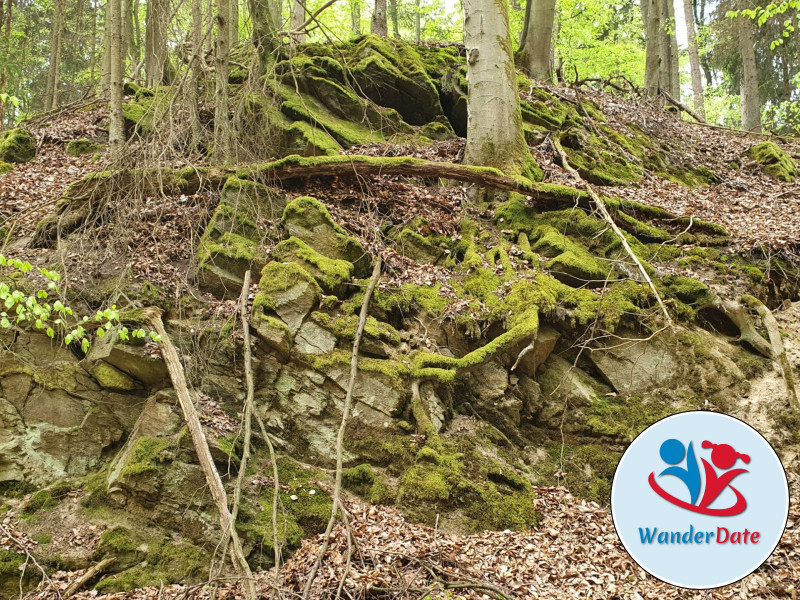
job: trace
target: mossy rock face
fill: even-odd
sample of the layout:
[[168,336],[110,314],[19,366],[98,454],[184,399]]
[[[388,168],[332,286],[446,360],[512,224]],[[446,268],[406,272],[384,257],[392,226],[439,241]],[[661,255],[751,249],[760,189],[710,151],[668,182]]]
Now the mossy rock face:
[[343,260],[353,264],[355,277],[365,277],[369,275],[371,268],[371,259],[359,242],[354,238],[350,236],[337,224],[333,220],[324,205],[315,199],[308,197],[302,197],[296,199],[287,205],[282,218],[282,224],[289,235],[297,238],[312,248],[321,255],[330,259]]
[[587,285],[592,286],[603,285],[609,276],[612,269],[604,265],[583,247],[554,228],[549,226],[542,226],[536,230],[535,234],[538,239],[532,247],[533,251],[551,259],[547,264],[547,268],[551,270],[554,276],[568,284],[578,286]]
[[309,44],[302,47],[301,52],[317,63],[312,66],[328,73],[335,72],[328,61],[323,65],[318,61],[322,56],[331,59],[343,58],[347,65],[358,89],[369,99],[380,106],[395,109],[406,123],[413,125],[423,125],[435,121],[449,125],[442,109],[437,91],[432,81],[425,63],[414,46],[398,40],[391,40],[372,35],[368,35],[344,44],[327,45]]
[[797,163],[784,151],[774,143],[765,141],[754,146],[749,150],[749,154],[758,164],[762,166],[763,170],[771,176],[785,182],[793,182],[797,175]]
[[561,142],[570,163],[586,181],[598,185],[623,186],[638,182],[642,176],[642,169],[632,164],[613,150],[607,140],[581,130],[573,129],[562,135]]
[[65,150],[68,155],[75,157],[103,152],[104,146],[86,139],[79,139],[77,140],[71,140],[67,145]]
[[257,324],[266,317],[277,315],[288,327],[291,335],[295,335],[300,328],[306,316],[319,305],[322,293],[320,286],[312,276],[299,265],[292,263],[287,264],[276,262],[271,262],[263,269],[259,287],[259,292],[254,299],[252,311],[253,320]]
[[276,245],[272,252],[273,259],[283,262],[291,262],[299,265],[308,271],[315,279],[326,293],[333,294],[344,297],[346,286],[351,280],[354,268],[351,262],[327,258],[296,237],[292,237]]
[[35,158],[37,145],[35,137],[29,132],[23,129],[19,128],[10,130],[4,132],[0,132],[0,161],[7,163],[23,163],[31,161]]
[[421,235],[411,227],[403,227],[394,237],[394,245],[398,253],[415,261],[421,264],[427,264],[436,265],[446,256],[446,249],[436,243],[438,240],[425,237]]

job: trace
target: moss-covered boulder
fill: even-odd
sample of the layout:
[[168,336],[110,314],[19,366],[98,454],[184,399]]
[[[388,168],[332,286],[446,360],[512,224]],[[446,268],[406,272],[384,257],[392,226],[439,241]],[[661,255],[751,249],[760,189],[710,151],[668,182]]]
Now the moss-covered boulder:
[[86,139],[79,139],[77,140],[71,140],[66,146],[65,150],[68,155],[75,157],[103,152],[104,146]]
[[542,226],[535,231],[536,241],[532,247],[533,251],[551,259],[546,265],[555,277],[570,285],[577,286],[587,285],[591,287],[602,286],[612,274],[612,270],[609,266],[605,265],[581,245],[554,228],[550,226]]
[[354,268],[353,264],[347,261],[327,258],[298,238],[293,236],[277,245],[272,251],[272,258],[282,262],[291,262],[299,265],[309,272],[315,279],[326,293],[344,297],[346,286],[351,280]]
[[436,265],[445,257],[447,249],[442,247],[438,242],[437,236],[425,236],[421,235],[411,227],[403,227],[397,234],[393,235],[393,244],[398,253],[415,261],[421,264],[427,264]]
[[37,145],[35,137],[25,129],[18,128],[10,130],[4,132],[0,132],[0,161],[8,163],[24,163],[33,159],[36,155]]
[[293,336],[299,330],[304,320],[320,302],[322,291],[315,279],[302,267],[293,263],[286,264],[278,262],[271,262],[263,269],[259,287],[259,291],[254,300],[252,310],[253,321],[257,325],[267,317],[277,315],[288,327]]
[[371,264],[370,258],[358,240],[350,236],[337,224],[333,220],[325,206],[315,199],[308,197],[300,197],[288,204],[283,215],[282,224],[289,235],[297,238],[325,257],[332,259],[347,261],[353,264],[355,277],[365,277],[369,275]]
[[797,164],[789,155],[773,142],[764,141],[750,148],[749,153],[750,157],[760,165],[766,173],[775,178],[785,182],[793,182],[797,174]]

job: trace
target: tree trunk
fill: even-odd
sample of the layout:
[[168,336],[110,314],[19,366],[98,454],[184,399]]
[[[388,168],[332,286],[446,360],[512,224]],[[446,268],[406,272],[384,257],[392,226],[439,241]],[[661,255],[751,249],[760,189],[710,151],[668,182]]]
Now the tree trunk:
[[371,33],[383,37],[388,37],[387,10],[387,0],[375,0],[374,10],[371,23]]
[[393,35],[395,39],[400,39],[399,25],[398,18],[398,11],[397,0],[389,0],[389,11],[392,23]]
[[529,28],[525,41],[525,45],[523,49],[523,65],[533,79],[549,82],[552,82],[553,68],[551,60],[551,51],[555,14],[555,0],[529,0],[530,11]]
[[664,89],[672,94],[671,55],[669,27],[669,9],[668,4],[673,0],[659,0],[659,31],[660,49],[659,54],[660,58],[659,77],[659,89]]
[[695,27],[694,16],[692,8],[692,0],[683,0],[684,12],[687,30],[688,44],[692,82],[693,97],[693,101],[695,112],[705,120],[704,98],[699,56]]
[[98,15],[96,6],[90,4],[92,16],[92,25],[90,59],[90,86],[94,91],[96,79],[97,47],[97,23]]
[[422,29],[421,18],[421,0],[416,0],[415,12],[414,15],[415,37],[415,43],[418,44],[421,42],[421,33]]
[[232,158],[231,147],[231,137],[229,111],[229,45],[230,35],[228,29],[228,20],[230,13],[229,0],[217,0],[216,29],[217,33],[216,46],[216,80],[214,130],[214,148],[213,157],[217,164],[228,164]]
[[229,48],[232,49],[238,44],[239,38],[239,22],[240,18],[239,13],[239,0],[230,0],[230,16],[229,27],[230,37]]
[[299,31],[306,19],[305,0],[294,0],[292,7],[290,26],[291,33],[290,37],[292,44],[304,43],[306,35],[304,31]]
[[200,120],[198,95],[201,76],[202,60],[201,62],[203,25],[202,14],[202,0],[192,0],[191,5],[192,26],[191,33],[191,40],[190,79],[187,94],[191,132],[191,146],[192,150],[198,149],[202,141],[202,128]]
[[464,159],[464,164],[491,166],[513,175],[526,174],[533,166],[533,161],[524,138],[511,42],[507,9],[505,3],[498,3],[492,0],[463,0],[464,18],[464,43],[467,57],[468,107],[467,142]]
[[641,0],[643,14],[646,18],[645,24],[646,28],[646,49],[645,92],[647,96],[654,97],[658,94],[660,86],[661,41],[660,16],[660,0]]
[[110,83],[111,61],[111,36],[110,13],[110,3],[114,0],[107,0],[104,15],[103,38],[103,57],[101,77],[101,92],[103,96],[110,97]]
[[[10,37],[12,24],[13,4],[13,0],[7,0],[5,14],[0,16],[5,18],[0,18],[0,27],[3,27],[2,34],[2,52],[0,56],[7,57],[10,49]],[[0,68],[0,94],[5,93],[7,85],[7,60],[3,60],[2,70]],[[5,103],[0,98],[0,128],[3,127],[5,116]]]
[[524,19],[519,42],[519,49],[521,50],[525,47],[528,33],[530,26],[531,15],[532,9],[532,4],[533,0],[527,0],[525,8]]
[[[741,101],[742,125],[744,130],[752,132],[761,132],[760,104],[757,71],[755,56],[753,36],[753,21],[747,16],[738,16],[737,21],[739,33],[740,52],[742,59]],[[745,7],[740,4],[741,9]]]
[[351,0],[350,4],[351,16],[351,31],[352,37],[357,37],[362,34],[361,27],[361,0]]
[[680,77],[679,52],[676,31],[676,23],[674,7],[674,0],[667,0],[668,16],[669,47],[670,51],[669,57],[670,61],[670,87],[672,95],[677,99],[681,98]]
[[58,94],[60,82],[62,37],[64,26],[64,20],[65,0],[54,0],[54,13],[50,41],[50,54],[45,105],[45,109],[55,109],[58,105]]
[[259,75],[266,73],[269,66],[274,59],[274,52],[277,47],[277,24],[281,21],[275,20],[275,15],[277,3],[270,3],[266,0],[249,0],[249,9],[253,26],[253,40],[259,64]]
[[167,0],[148,0],[146,7],[145,56],[146,87],[153,88],[165,84],[165,80],[167,61],[167,33],[169,14],[169,5]]
[[121,157],[125,140],[124,121],[122,109],[123,101],[124,57],[123,32],[123,0],[108,0],[107,4],[109,31],[109,39],[108,50],[110,71],[109,76],[110,104],[109,127],[109,144],[113,161]]

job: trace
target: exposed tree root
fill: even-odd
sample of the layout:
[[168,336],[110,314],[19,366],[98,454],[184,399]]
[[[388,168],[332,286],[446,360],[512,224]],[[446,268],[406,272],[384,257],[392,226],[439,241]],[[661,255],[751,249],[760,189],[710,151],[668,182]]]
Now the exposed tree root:
[[773,350],[772,345],[763,338],[756,328],[747,312],[747,309],[738,302],[714,296],[697,310],[712,308],[724,314],[736,327],[740,333],[739,340],[746,343],[765,358],[774,359]]
[[370,301],[381,274],[382,261],[380,255],[375,258],[375,263],[369,284],[366,290],[361,310],[352,350],[350,376],[336,442],[336,470],[333,494],[331,515],[327,525],[322,546],[318,556],[309,574],[303,591],[302,598],[307,600],[313,584],[328,548],[333,528],[341,513],[348,531],[348,544],[352,543],[351,533],[346,515],[346,509],[341,499],[344,437],[352,406],[352,401],[358,367],[358,356],[360,343],[366,323]]
[[796,410],[800,410],[800,404],[798,400],[793,371],[787,356],[780,328],[772,312],[763,303],[756,307],[769,336],[773,355],[777,359],[782,372],[787,392],[787,396],[791,407]]
[[436,438],[438,434],[423,404],[420,392],[421,380],[414,380],[411,385],[412,397],[410,406],[412,415],[416,421],[418,431],[429,440]]
[[[41,221],[31,241],[32,247],[49,247],[59,238],[80,228],[115,200],[138,196],[193,194],[201,190],[219,191],[229,177],[235,174],[239,177],[279,186],[285,182],[326,177],[408,176],[429,179],[444,179],[473,184],[480,187],[523,194],[536,202],[557,207],[577,207],[590,213],[593,209],[595,193],[564,186],[533,182],[524,178],[509,177],[496,169],[441,162],[436,162],[404,157],[334,156],[308,159],[294,155],[270,163],[242,167],[237,170],[218,168],[188,168],[179,170],[161,169],[129,169],[101,174],[92,174],[71,185],[57,205],[54,214]],[[658,209],[656,219],[682,222],[686,219]],[[695,222],[695,229],[700,230],[706,228],[703,223]],[[718,236],[718,230],[709,231]]]
[[190,395],[183,368],[177,351],[165,329],[161,317],[161,310],[154,308],[148,308],[146,316],[151,327],[162,339],[161,348],[163,357],[182,410],[211,494],[218,511],[222,533],[229,532],[232,544],[231,550],[237,567],[243,580],[243,587],[249,600],[255,600],[257,596],[253,576],[244,555],[239,537],[232,522],[232,516],[228,506],[227,496],[218,471],[213,461],[207,441],[194,404]]
[[644,280],[650,288],[664,315],[667,325],[673,327],[673,322],[660,295],[643,265],[630,247],[624,234],[619,228],[610,214],[602,198],[593,190],[591,186],[585,183],[577,170],[572,167],[569,163],[565,152],[558,139],[553,138],[553,144],[560,156],[564,168],[572,174],[575,179],[585,184],[586,191],[591,197],[597,210],[615,234],[619,239],[624,249],[630,258],[638,268]]

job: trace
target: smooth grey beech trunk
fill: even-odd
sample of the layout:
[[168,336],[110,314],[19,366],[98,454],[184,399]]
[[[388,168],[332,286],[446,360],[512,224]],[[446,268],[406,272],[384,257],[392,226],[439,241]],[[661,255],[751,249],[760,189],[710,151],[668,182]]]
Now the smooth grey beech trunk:
[[145,54],[146,87],[152,88],[164,84],[167,62],[167,30],[169,15],[169,4],[164,0],[148,0],[146,7]]
[[388,37],[387,8],[387,0],[375,0],[374,9],[371,22],[371,33],[383,37]]
[[646,95],[653,97],[657,95],[659,91],[661,52],[660,17],[659,0],[641,0],[642,11],[646,32],[646,58],[645,81],[645,91]]
[[300,28],[306,20],[305,0],[294,0],[292,7],[290,25],[290,30],[293,32],[290,37],[293,44],[304,43],[306,36],[304,31],[299,31]]
[[467,141],[464,160],[466,164],[496,167],[508,174],[516,175],[524,173],[533,160],[524,138],[508,20],[508,12],[505,0],[462,0],[464,12],[464,42],[467,56],[468,108]]
[[[761,132],[760,106],[757,71],[754,47],[753,32],[753,20],[745,16],[738,16],[737,21],[739,36],[740,51],[742,59],[741,104],[742,126],[744,130],[752,132]],[[740,3],[740,8],[745,8],[744,3]]]
[[530,6],[530,16],[528,20],[528,31],[524,38],[523,57],[524,66],[533,79],[551,82],[553,75],[552,50],[552,43],[555,15],[555,0],[529,0]]
[[688,45],[692,83],[693,99],[694,110],[705,120],[704,96],[699,55],[692,2],[692,0],[683,0],[684,14],[687,29]]

